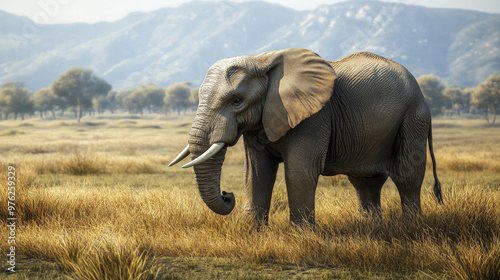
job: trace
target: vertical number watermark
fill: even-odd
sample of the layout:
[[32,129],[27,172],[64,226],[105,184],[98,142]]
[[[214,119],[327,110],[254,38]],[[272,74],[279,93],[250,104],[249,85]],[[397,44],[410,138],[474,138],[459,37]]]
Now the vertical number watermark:
[[8,209],[7,226],[9,229],[8,244],[9,252],[7,255],[7,263],[9,264],[8,271],[13,273],[15,272],[16,248],[16,224],[17,220],[16,213],[16,207],[15,203],[16,199],[16,170],[14,166],[10,165],[7,170],[8,174],[7,178],[8,196]]

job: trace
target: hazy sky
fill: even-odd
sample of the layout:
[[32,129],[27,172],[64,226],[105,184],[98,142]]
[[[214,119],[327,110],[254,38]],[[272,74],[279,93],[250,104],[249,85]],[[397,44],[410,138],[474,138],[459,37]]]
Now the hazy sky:
[[[150,11],[167,6],[174,7],[190,0],[170,0],[166,1],[154,0],[84,0],[80,1],[74,0],[0,0],[0,10],[26,16],[37,22],[46,23],[91,22],[106,21],[113,21],[121,18],[131,12],[138,11]],[[470,9],[494,13],[500,13],[500,0],[391,0],[387,0],[384,2],[395,2],[399,3],[421,5],[431,7]],[[331,4],[345,1],[343,0],[280,0],[266,0],[269,2],[276,3],[293,8],[297,10],[312,10],[322,4]],[[247,0],[235,0],[231,2],[242,2]],[[221,4],[228,3],[228,1],[219,1]]]

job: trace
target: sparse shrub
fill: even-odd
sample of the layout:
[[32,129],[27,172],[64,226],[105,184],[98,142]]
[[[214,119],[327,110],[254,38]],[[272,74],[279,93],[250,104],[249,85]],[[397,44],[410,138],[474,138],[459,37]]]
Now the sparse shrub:
[[[15,203],[15,216],[20,224],[26,218],[30,219],[34,217],[39,218],[44,214],[39,212],[35,213],[31,213],[31,210],[36,208],[31,206],[29,202],[39,203],[31,194],[31,191],[34,187],[36,178],[32,171],[22,167],[18,164],[7,164],[3,162],[0,162],[0,181],[7,182],[7,175],[8,177],[7,168],[11,165],[15,167],[15,180],[14,201],[10,201]],[[13,194],[8,195],[8,187],[0,187],[0,205],[7,205],[7,198]],[[7,207],[0,207],[0,219],[6,220],[10,217],[9,212]]]
[[146,159],[142,160],[130,160],[116,161],[110,164],[107,168],[108,173],[114,173],[135,174],[151,174],[156,173],[160,170],[152,163],[152,160]]
[[488,168],[488,166],[484,159],[473,156],[463,155],[457,156],[459,155],[455,155],[444,160],[446,161],[444,166],[451,170],[456,171],[481,171]]
[[351,185],[348,180],[346,175],[335,175],[337,176],[330,177],[331,186],[335,188],[336,187],[344,187],[349,186]]
[[100,280],[142,280],[157,279],[160,270],[155,258],[150,256],[144,252],[140,252],[139,249],[132,250],[110,245],[100,248],[88,248],[84,251],[79,245],[74,242],[63,242],[59,248],[53,253],[60,268],[67,272],[73,272],[77,279]]
[[497,241],[488,246],[481,245],[463,246],[457,246],[453,251],[451,263],[451,270],[458,279],[467,280],[471,279],[478,280],[489,280],[500,279],[500,243],[498,239]]
[[50,153],[50,150],[44,147],[38,146],[24,146],[21,148],[17,150],[21,153],[30,154],[41,154]]
[[60,242],[57,247],[52,247],[51,250],[52,258],[55,259],[56,263],[63,271],[68,273],[73,271],[82,257],[83,251],[81,247],[83,246],[76,241],[68,237],[60,238]]
[[56,158],[39,160],[33,162],[33,170],[38,174],[63,174],[80,176],[106,174],[153,174],[159,172],[158,164],[157,160],[146,158],[125,158],[107,157],[103,155],[86,152],[74,151],[69,157],[65,158],[60,157]]
[[5,131],[1,133],[0,132],[0,136],[15,136],[21,134],[26,134],[23,132],[18,130],[12,129]]
[[93,175],[103,173],[105,164],[105,161],[100,160],[95,156],[90,155],[86,154],[82,154],[79,152],[75,152],[71,157],[62,164],[61,169],[61,173],[73,175],[78,175],[82,176],[87,175]]

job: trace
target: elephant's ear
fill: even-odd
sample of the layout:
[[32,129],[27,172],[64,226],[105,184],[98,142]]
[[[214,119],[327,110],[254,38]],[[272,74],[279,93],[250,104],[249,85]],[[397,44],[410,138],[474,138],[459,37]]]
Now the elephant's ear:
[[319,111],[330,99],[333,92],[334,81],[336,77],[334,70],[328,62],[315,53],[311,51],[303,49],[286,49],[282,50],[266,52],[256,56],[258,63],[258,70],[260,74],[267,75],[268,79],[268,89],[263,112],[262,120],[265,131],[270,141],[274,142],[286,134],[288,130],[297,126],[300,122]]

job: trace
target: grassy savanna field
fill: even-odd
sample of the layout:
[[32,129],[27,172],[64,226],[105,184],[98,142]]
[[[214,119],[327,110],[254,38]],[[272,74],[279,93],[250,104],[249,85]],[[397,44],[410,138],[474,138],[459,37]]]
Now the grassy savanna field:
[[[398,193],[390,179],[384,187],[382,196],[383,222],[377,223],[357,212],[356,192],[344,176],[321,177],[316,196],[317,226],[298,228],[289,225],[286,191],[281,167],[275,186],[269,227],[256,230],[242,210],[244,200],[243,149],[242,141],[228,151],[222,172],[221,189],[235,193],[237,201],[236,209],[229,216],[219,216],[211,212],[199,197],[192,169],[183,169],[178,166],[167,168],[167,164],[185,147],[193,115],[181,116],[157,116],[144,119],[119,119],[110,115],[102,118],[84,118],[79,125],[73,120],[46,120],[0,121],[0,217],[7,225],[8,211],[8,165],[16,168],[16,274],[2,273],[0,278],[15,279],[120,279],[399,279],[500,279],[500,267],[500,127],[486,126],[483,120],[434,120],[434,141],[439,175],[443,188],[445,205],[437,205],[432,191],[433,179],[429,163],[422,190],[423,215],[411,220],[402,217]],[[9,267],[7,263],[9,228],[2,226],[0,232],[3,271]]]

